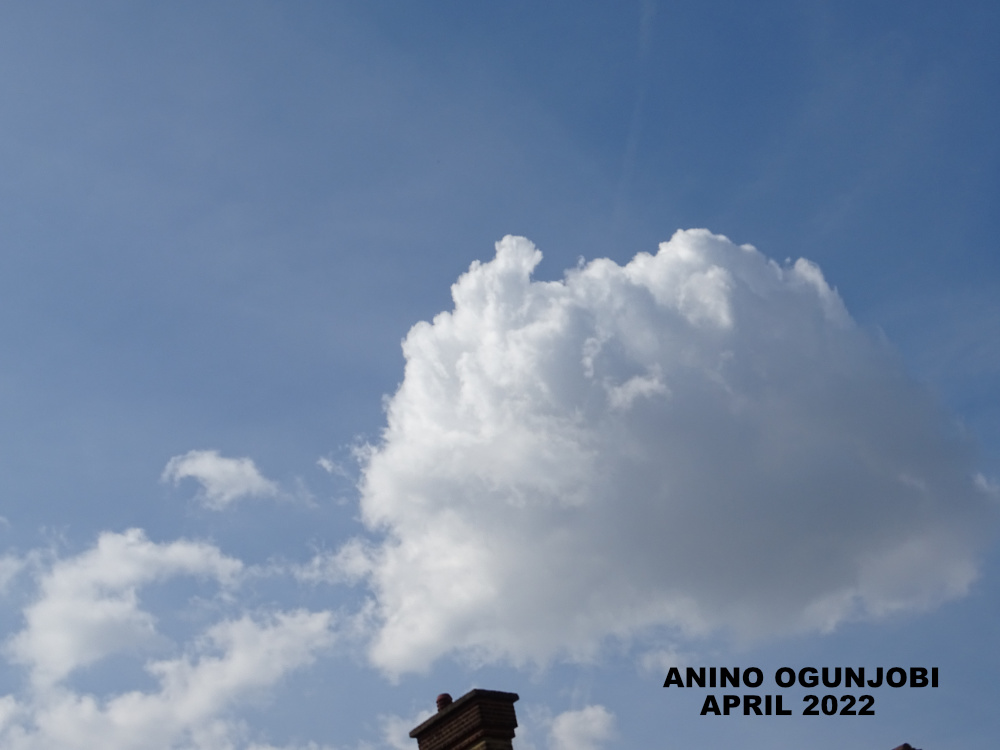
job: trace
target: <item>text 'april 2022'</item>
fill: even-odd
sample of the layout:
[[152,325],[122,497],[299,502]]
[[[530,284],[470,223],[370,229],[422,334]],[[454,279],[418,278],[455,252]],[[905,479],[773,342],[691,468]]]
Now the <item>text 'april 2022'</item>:
[[[863,667],[804,667],[796,670],[790,667],[780,667],[773,675],[774,686],[781,688],[799,687],[812,688],[818,687],[867,690],[885,687],[937,688],[939,684],[939,667],[879,667],[867,669]],[[663,684],[663,688],[760,688],[764,683],[764,672],[756,667],[742,668],[714,667],[670,667]],[[786,706],[787,695],[779,693],[726,693],[720,697],[712,693],[705,696],[700,715],[791,716],[795,712]],[[803,696],[801,715],[875,716],[875,697],[869,693],[858,695],[846,693],[821,695],[811,694]]]

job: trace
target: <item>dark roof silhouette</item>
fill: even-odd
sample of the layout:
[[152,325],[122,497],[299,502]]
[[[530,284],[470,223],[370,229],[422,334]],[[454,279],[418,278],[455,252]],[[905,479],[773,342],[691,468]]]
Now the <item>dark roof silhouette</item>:
[[411,737],[417,739],[419,750],[513,750],[512,743],[517,722],[513,704],[520,698],[517,694],[490,690],[474,689],[454,701],[447,692],[437,696],[437,713],[409,732]]

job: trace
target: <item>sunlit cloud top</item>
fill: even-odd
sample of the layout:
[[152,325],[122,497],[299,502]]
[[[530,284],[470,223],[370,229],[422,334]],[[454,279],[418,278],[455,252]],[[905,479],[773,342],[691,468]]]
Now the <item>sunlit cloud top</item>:
[[473,264],[453,287],[454,309],[413,327],[403,344],[406,377],[388,404],[388,423],[380,442],[369,449],[361,485],[363,520],[380,542],[344,548],[356,571],[362,556],[377,603],[378,632],[371,648],[372,661],[391,674],[426,667],[443,654],[456,651],[475,661],[544,662],[553,658],[588,659],[608,636],[629,639],[660,626],[691,635],[722,631],[744,638],[835,627],[843,621],[925,609],[964,593],[976,576],[976,540],[988,507],[987,495],[975,486],[971,451],[927,395],[904,376],[891,349],[856,325],[817,265],[805,260],[779,265],[755,250],[702,230],[679,232],[654,255],[641,253],[624,266],[600,258],[568,272],[561,282],[532,281],[541,253],[525,238],[505,237],[492,261]]

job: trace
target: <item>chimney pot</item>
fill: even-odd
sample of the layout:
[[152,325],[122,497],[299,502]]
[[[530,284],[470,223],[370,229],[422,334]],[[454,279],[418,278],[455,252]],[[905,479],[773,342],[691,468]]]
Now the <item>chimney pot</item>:
[[417,739],[419,750],[513,750],[512,743],[517,725],[514,704],[519,698],[518,694],[488,690],[474,689],[454,701],[448,694],[439,695],[437,700],[438,712],[410,732],[410,737]]

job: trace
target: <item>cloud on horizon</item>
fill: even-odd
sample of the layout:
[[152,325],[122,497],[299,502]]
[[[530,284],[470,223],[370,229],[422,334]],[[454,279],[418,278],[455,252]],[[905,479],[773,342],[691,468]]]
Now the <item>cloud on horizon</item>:
[[364,573],[377,603],[371,661],[390,675],[424,669],[444,654],[455,651],[476,662],[543,663],[553,658],[590,659],[609,636],[627,640],[656,627],[693,637],[723,630],[740,639],[833,628],[840,622],[926,609],[965,593],[976,576],[978,543],[992,520],[991,501],[974,485],[973,449],[924,391],[907,378],[891,349],[858,327],[816,265],[804,259],[782,267],[752,248],[702,230],[680,231],[654,255],[641,253],[624,266],[603,258],[569,271],[560,282],[531,281],[542,254],[526,239],[508,236],[498,244],[494,261],[473,264],[452,288],[455,309],[413,327],[403,343],[406,375],[387,405],[387,427],[364,459],[360,503],[363,522],[377,541],[355,540],[341,551],[342,562]]

